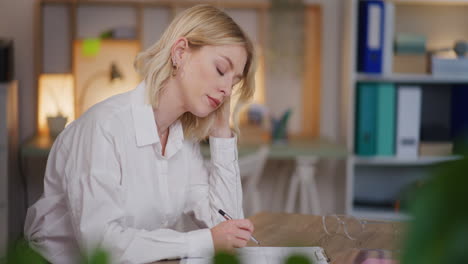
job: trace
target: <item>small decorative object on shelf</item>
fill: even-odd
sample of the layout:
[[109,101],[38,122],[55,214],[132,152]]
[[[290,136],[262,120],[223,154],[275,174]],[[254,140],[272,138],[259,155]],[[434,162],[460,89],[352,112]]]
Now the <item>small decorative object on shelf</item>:
[[103,39],[136,39],[137,36],[135,27],[127,26],[119,26],[121,27],[116,27],[106,31],[100,34],[100,38]]
[[429,56],[431,57],[431,71],[434,76],[452,76],[457,77],[462,76],[468,74],[468,57],[465,56],[468,50],[468,42],[464,41],[457,41],[453,47],[440,49],[429,52]]
[[287,143],[287,126],[289,119],[291,115],[292,109],[287,109],[279,119],[272,118],[272,130],[271,132],[272,136],[271,136],[273,144],[283,144]]
[[65,127],[68,118],[64,116],[60,113],[59,112],[57,116],[48,116],[47,118],[47,122],[49,130],[49,135],[52,137],[57,137],[60,133]]

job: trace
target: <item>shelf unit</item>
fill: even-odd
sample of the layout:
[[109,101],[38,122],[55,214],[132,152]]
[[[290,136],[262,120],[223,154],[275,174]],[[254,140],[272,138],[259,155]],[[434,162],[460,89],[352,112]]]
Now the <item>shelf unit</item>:
[[459,76],[441,77],[435,76],[428,74],[405,74],[399,73],[388,75],[380,75],[366,74],[358,73],[355,79],[359,82],[389,82],[394,83],[417,84],[461,84],[468,83],[468,76]]
[[[191,6],[202,3],[209,4],[225,9],[228,14],[243,27],[258,47],[264,47],[265,32],[267,13],[270,7],[270,3],[265,1],[258,2],[229,0],[225,1],[216,1],[202,0],[198,1],[182,0],[171,1],[167,0],[36,0],[34,28],[35,36],[35,57],[34,61],[35,82],[39,87],[39,75],[44,74],[73,74],[76,78],[77,72],[77,53],[73,47],[86,38],[97,38],[103,31],[122,26],[134,28],[136,34],[134,39],[106,39],[107,42],[121,43],[134,42],[140,51],[147,48],[160,38],[164,30],[178,13]],[[81,88],[75,77],[74,81],[75,93],[75,116],[80,114],[77,100]],[[127,72],[124,68],[123,74],[131,77],[131,81],[138,75],[132,70]],[[130,81],[126,81],[125,86],[134,87]],[[128,63],[124,60],[125,65],[133,68],[133,63]],[[100,67],[104,64],[101,59]],[[259,78],[264,79],[263,73]],[[263,63],[262,57],[259,63]]]
[[410,220],[410,216],[409,215],[404,213],[396,212],[385,210],[379,210],[363,208],[355,207],[351,213],[353,215],[358,218],[369,219],[384,220],[405,221]]
[[[387,196],[381,199],[394,197],[405,187],[415,181],[422,180],[430,174],[433,167],[440,163],[460,158],[459,156],[435,157],[421,157],[408,159],[393,157],[381,157],[377,156],[365,157],[354,155],[346,160],[346,181],[345,210],[347,214],[351,214],[358,217],[383,220],[407,220],[412,216],[399,212],[395,212],[391,207],[361,206],[355,201],[363,191],[376,194],[388,192]],[[410,74],[402,73],[370,74],[358,72],[357,68],[358,40],[358,18],[359,2],[364,0],[352,0],[346,2],[344,22],[343,41],[343,47],[344,61],[342,71],[343,82],[342,89],[342,102],[344,106],[342,123],[345,128],[344,135],[349,153],[355,153],[355,133],[356,89],[358,83],[381,83],[410,84],[421,85],[424,92],[424,85],[440,85],[442,90],[443,85],[460,84],[468,84],[467,76],[454,77],[450,76],[444,77],[434,76],[430,74]],[[453,35],[462,32],[462,29],[440,34],[443,27],[434,25],[445,22],[439,19],[429,21],[429,25],[422,25],[421,19],[428,13],[443,11],[446,16],[452,12],[456,15],[461,13],[460,8],[468,9],[468,0],[385,0],[395,6],[395,25],[391,27],[397,32],[401,32],[402,23],[409,23],[408,30],[414,30],[405,33],[418,33],[428,35],[427,48],[440,48],[441,42],[429,34],[434,30],[437,37],[446,37],[444,45],[456,41]],[[413,11],[420,7],[424,8],[421,14]],[[467,33],[459,35],[459,39],[468,38]],[[411,11],[414,17],[408,17]],[[418,21],[413,24],[409,22]],[[448,36],[443,34],[453,34]]]

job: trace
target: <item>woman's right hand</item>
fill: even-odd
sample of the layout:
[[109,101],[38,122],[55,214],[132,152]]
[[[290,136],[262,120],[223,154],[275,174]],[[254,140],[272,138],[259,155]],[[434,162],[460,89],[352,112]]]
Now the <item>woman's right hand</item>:
[[254,230],[254,227],[251,221],[247,219],[237,219],[235,220],[230,220],[222,222],[211,229],[211,232],[215,251],[224,250],[231,251],[235,248],[245,247],[251,236]]

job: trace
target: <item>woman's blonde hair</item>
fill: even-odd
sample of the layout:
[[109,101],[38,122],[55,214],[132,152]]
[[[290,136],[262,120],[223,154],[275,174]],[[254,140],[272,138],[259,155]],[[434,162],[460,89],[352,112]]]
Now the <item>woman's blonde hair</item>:
[[[251,41],[242,29],[234,22],[232,18],[222,11],[210,5],[197,5],[184,11],[173,20],[160,39],[153,45],[146,50],[138,54],[135,60],[135,68],[142,75],[145,80],[149,97],[149,101],[154,108],[158,107],[160,93],[171,76],[172,71],[171,50],[172,46],[178,38],[185,37],[188,41],[190,49],[198,49],[207,45],[240,45],[244,46],[247,54],[247,59],[242,79],[236,86],[231,97],[238,97],[237,106],[247,103],[253,96],[255,88],[255,72],[256,68],[254,47]],[[214,112],[203,118],[198,117],[189,112],[185,113],[180,117],[184,130],[185,137],[190,139],[199,141],[208,137],[212,126],[218,112],[222,111],[228,105],[226,103]],[[234,129],[237,134],[238,132],[237,118],[234,118]],[[234,111],[234,117],[238,111]],[[234,107],[235,110],[240,107]]]

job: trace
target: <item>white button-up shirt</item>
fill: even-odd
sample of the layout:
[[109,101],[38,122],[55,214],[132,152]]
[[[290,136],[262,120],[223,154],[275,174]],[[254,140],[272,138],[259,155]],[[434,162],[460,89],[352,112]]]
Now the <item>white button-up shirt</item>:
[[205,167],[198,143],[184,140],[182,124],[178,121],[171,126],[164,157],[152,108],[145,99],[146,90],[144,81],[134,90],[110,98],[94,106],[81,117],[69,125],[57,138],[50,152],[44,182],[44,195],[28,210],[25,227],[25,235],[31,246],[53,263],[73,263],[77,261],[79,252],[89,252],[98,247],[108,250],[112,256],[112,263],[146,263],[169,258],[206,256],[214,251],[210,229],[224,219],[217,212],[219,208],[225,210],[235,218],[243,218],[241,185],[237,157],[236,138],[210,138],[211,164],[209,170]]

